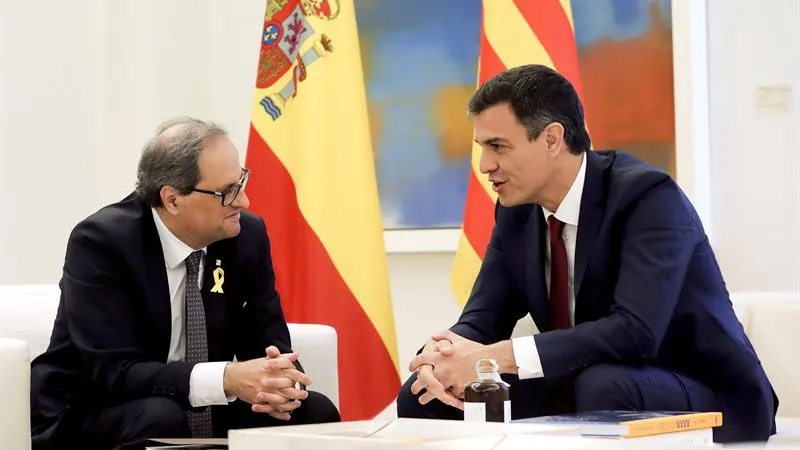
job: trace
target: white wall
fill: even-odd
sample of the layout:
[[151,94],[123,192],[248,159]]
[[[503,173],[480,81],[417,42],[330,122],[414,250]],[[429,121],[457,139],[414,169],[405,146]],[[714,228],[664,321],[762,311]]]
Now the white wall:
[[[129,193],[133,186],[136,163],[141,146],[161,119],[187,113],[215,120],[226,126],[244,156],[264,0],[169,0],[83,0],[78,2],[15,0],[0,0],[0,284],[53,283],[59,278],[66,238],[72,226],[92,211]],[[799,18],[795,0],[768,0],[768,5],[750,0],[709,0],[709,30],[711,199],[714,243],[731,289],[799,288],[800,181],[797,107],[785,113],[757,113],[754,107],[754,89],[761,84],[786,84],[794,90],[793,101],[800,86],[797,57],[800,52],[800,37],[794,24]],[[458,313],[448,285],[452,252],[432,253],[391,253],[389,264],[403,375],[411,355],[428,334],[448,326]],[[767,234],[759,239],[757,227],[762,217],[769,225]]]
[[[800,289],[800,113],[798,101],[800,92],[800,20],[800,4],[795,0],[708,0],[711,151],[712,211],[715,248],[731,290],[782,289]],[[756,107],[757,88],[774,85],[790,88],[788,111],[781,110],[783,100],[778,95],[774,107]]]

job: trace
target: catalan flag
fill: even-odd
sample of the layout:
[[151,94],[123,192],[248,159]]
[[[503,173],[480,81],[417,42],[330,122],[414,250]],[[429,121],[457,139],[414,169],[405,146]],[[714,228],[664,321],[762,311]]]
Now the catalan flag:
[[[495,75],[507,69],[527,64],[542,64],[557,70],[573,84],[582,99],[577,52],[570,0],[483,0],[482,19],[480,38],[480,53],[478,67],[478,84],[482,84]],[[472,153],[472,169],[470,173],[460,240],[451,274],[451,285],[458,304],[462,308],[467,301],[486,251],[494,223],[494,208],[497,198],[486,176],[479,172],[480,146],[474,143]]]
[[[264,19],[246,160],[253,173],[248,188],[252,211],[265,219],[270,233],[277,284],[287,321],[299,323],[318,323],[332,325],[338,333],[340,409],[343,420],[359,420],[372,418],[392,402],[400,388],[396,338],[372,149],[369,131],[366,99],[353,0],[268,0]],[[313,379],[327,374],[309,374]]]

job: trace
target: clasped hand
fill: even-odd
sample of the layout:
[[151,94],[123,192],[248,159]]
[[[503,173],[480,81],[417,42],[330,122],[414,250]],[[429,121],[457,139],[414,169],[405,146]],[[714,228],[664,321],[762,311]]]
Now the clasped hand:
[[480,359],[486,357],[487,347],[481,344],[462,337],[450,331],[446,330],[433,336],[421,353],[414,358],[409,365],[409,370],[417,373],[417,379],[411,386],[412,393],[416,395],[425,390],[418,400],[421,404],[426,404],[432,400],[437,399],[449,405],[463,410],[463,395],[465,386],[475,379],[474,363]]
[[225,374],[225,392],[251,404],[253,412],[266,413],[277,419],[288,421],[291,417],[290,413],[301,405],[300,401],[307,398],[309,392],[295,388],[295,382],[308,386],[312,383],[309,376],[297,370],[294,363],[299,356],[297,352],[282,354],[275,346],[271,346],[266,349],[266,357],[242,362],[229,364]]

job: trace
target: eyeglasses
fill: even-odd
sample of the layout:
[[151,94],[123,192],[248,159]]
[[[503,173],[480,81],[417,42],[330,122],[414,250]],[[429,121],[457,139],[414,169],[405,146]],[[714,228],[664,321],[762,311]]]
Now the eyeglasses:
[[242,168],[243,173],[238,182],[221,192],[196,188],[192,191],[203,193],[220,197],[222,206],[225,207],[230,206],[237,198],[240,192],[244,190],[248,181],[250,173],[250,169]]

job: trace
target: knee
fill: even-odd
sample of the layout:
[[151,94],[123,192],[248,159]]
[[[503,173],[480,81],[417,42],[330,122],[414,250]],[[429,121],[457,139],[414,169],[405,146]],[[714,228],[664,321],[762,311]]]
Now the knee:
[[418,396],[412,393],[411,386],[417,378],[417,374],[413,373],[402,386],[396,400],[397,416],[404,418],[420,418],[425,417],[422,410],[422,406],[418,400]]
[[176,402],[170,399],[161,397],[144,398],[144,404],[140,411],[142,412],[137,418],[138,426],[147,436],[155,438],[164,437],[189,437],[191,433],[188,424],[186,413]]
[[612,365],[602,364],[601,365],[591,366],[584,370],[575,378],[573,388],[575,405],[577,412],[588,411],[621,409],[626,410],[638,410],[641,402],[641,394],[637,384],[629,376],[625,376],[625,371],[620,367]]
[[318,423],[341,422],[341,417],[337,408],[329,398],[323,394],[312,391],[308,391],[308,397],[304,401],[309,412],[309,423]]

